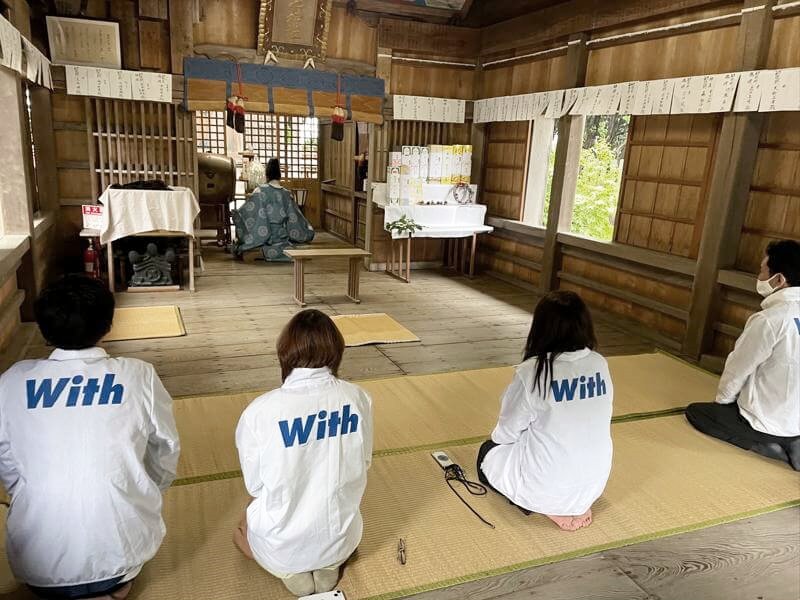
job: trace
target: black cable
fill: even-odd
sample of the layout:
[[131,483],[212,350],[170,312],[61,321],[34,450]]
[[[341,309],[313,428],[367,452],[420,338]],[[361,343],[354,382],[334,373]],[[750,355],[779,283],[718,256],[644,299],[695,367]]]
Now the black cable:
[[495,530],[494,525],[483,517],[461,496],[451,482],[455,481],[462,484],[471,495],[479,496],[483,496],[487,494],[487,488],[482,484],[468,480],[462,468],[456,464],[452,464],[444,469],[445,473],[445,480],[450,488],[467,508],[479,519],[485,524]]

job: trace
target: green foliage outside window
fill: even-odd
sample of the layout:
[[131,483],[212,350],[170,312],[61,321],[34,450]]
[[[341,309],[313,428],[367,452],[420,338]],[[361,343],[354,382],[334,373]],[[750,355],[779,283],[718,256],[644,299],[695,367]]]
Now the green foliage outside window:
[[[603,241],[612,241],[615,215],[617,207],[623,166],[623,161],[630,117],[626,115],[587,117],[584,135],[584,142],[579,161],[579,173],[577,182],[571,230],[576,233]],[[549,159],[550,182],[547,184],[543,222],[546,222],[551,190],[552,172],[555,156],[555,144],[553,144]]]

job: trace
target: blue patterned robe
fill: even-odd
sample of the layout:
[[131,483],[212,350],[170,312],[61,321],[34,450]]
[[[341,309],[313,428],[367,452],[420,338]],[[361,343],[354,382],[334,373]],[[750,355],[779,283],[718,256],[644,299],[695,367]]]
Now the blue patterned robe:
[[268,184],[259,186],[248,198],[242,207],[232,213],[237,239],[232,251],[239,256],[246,251],[261,247],[264,258],[268,261],[290,261],[289,257],[284,254],[284,250],[298,244],[311,243],[315,233],[313,228],[301,212],[291,195],[286,189],[274,187]]

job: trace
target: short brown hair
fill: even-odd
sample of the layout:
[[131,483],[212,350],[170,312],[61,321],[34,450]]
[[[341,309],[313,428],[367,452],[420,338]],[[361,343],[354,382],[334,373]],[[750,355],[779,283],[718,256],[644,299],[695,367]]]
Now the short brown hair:
[[318,310],[308,309],[298,313],[286,324],[277,341],[277,351],[282,373],[282,381],[287,378],[295,368],[315,368],[328,367],[334,375],[338,375],[338,371],[345,347],[344,338],[330,317]]

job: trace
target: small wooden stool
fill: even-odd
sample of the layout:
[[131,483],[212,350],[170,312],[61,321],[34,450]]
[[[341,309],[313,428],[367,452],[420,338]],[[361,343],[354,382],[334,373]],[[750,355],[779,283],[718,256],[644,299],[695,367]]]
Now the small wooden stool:
[[360,248],[321,248],[319,249],[288,249],[283,252],[292,259],[294,264],[294,282],[295,286],[294,299],[297,304],[302,307],[306,306],[304,299],[304,263],[313,258],[349,258],[348,286],[346,296],[355,303],[360,303],[359,292],[360,273],[363,259],[372,254]]

